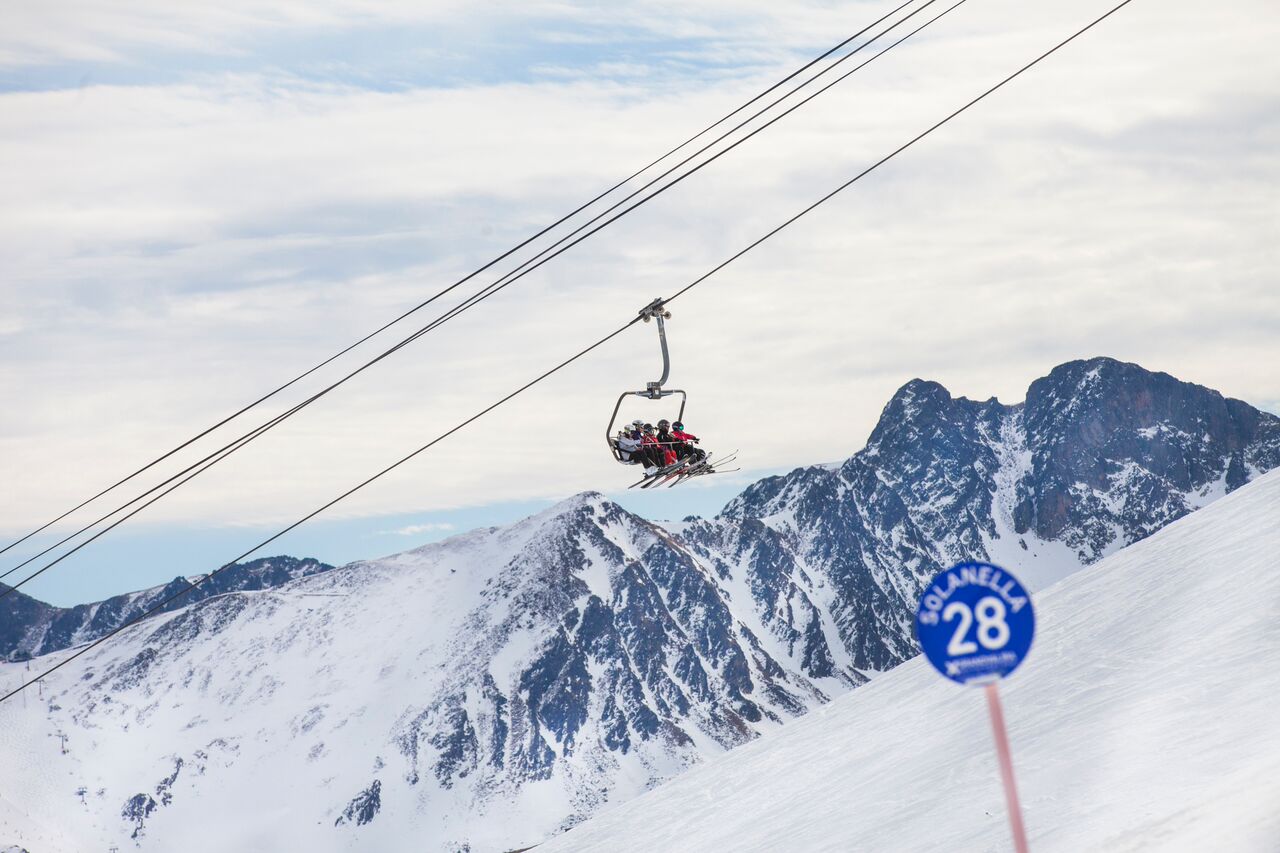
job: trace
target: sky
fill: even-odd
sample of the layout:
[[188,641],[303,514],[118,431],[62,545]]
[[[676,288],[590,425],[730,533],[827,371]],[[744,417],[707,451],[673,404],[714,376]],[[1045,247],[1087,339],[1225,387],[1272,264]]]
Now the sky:
[[[476,270],[891,9],[884,2],[518,3],[285,2],[276,4],[66,0],[9,9],[0,41],[0,367],[6,404],[0,417],[0,534],[9,542]],[[894,390],[915,376],[940,381],[957,395],[1020,402],[1029,383],[1067,359],[1114,355],[1280,412],[1280,289],[1276,285],[1280,160],[1280,8],[1257,0],[1217,6],[1137,0],[1103,24],[671,305],[672,384],[690,392],[686,421],[712,450],[739,449],[742,471],[654,496],[625,491],[633,476],[609,458],[601,435],[616,396],[654,379],[661,368],[653,326],[639,325],[267,548],[337,562],[399,551],[479,525],[505,523],[583,489],[605,492],[652,519],[712,513],[753,479],[858,451]],[[31,583],[30,592],[61,605],[92,599],[220,565],[628,321],[650,299],[675,292],[1109,8],[1095,0],[968,0],[927,29],[643,207],[379,364]],[[335,380],[529,256],[517,253],[448,296],[142,476],[120,503]],[[54,528],[69,533],[115,506],[112,494]],[[39,537],[1,556],[0,572],[52,541]],[[627,417],[662,418],[661,405],[636,401]]]

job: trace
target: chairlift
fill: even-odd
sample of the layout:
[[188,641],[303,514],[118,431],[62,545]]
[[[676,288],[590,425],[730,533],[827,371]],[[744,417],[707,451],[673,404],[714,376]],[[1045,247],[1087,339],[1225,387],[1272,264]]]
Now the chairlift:
[[656,381],[646,383],[645,390],[625,391],[619,397],[613,411],[606,430],[606,441],[615,460],[624,465],[633,464],[624,458],[616,443],[615,436],[615,425],[622,404],[625,399],[632,396],[650,400],[659,401],[667,397],[680,395],[680,404],[677,416],[671,420],[678,422],[682,421],[687,399],[686,391],[676,389],[665,389],[661,387],[668,381],[670,369],[670,359],[665,330],[665,320],[671,319],[671,313],[665,309],[663,298],[656,298],[638,313],[646,323],[652,320],[656,320],[663,365],[660,378]]
[[[664,323],[672,314],[666,310],[663,298],[656,298],[638,313],[645,322],[656,321],[663,366],[661,376],[657,381],[648,382],[643,390],[625,391],[618,398],[606,429],[606,441],[615,460],[624,465],[635,465],[638,461],[627,459],[618,444],[615,429],[622,403],[628,397],[637,397],[653,401],[660,401],[668,397],[680,396],[680,404],[676,417],[670,420],[676,423],[682,423],[688,396],[684,390],[664,388],[670,373],[670,359]],[[693,453],[656,470],[646,469],[646,475],[630,487],[650,488],[655,485],[676,486],[694,477],[727,472],[721,466],[736,459],[736,452],[712,460],[708,452],[698,450]]]

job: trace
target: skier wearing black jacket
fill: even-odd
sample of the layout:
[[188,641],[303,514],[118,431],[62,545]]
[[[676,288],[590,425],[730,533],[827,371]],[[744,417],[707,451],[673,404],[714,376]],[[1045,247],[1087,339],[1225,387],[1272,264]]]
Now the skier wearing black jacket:
[[664,448],[671,450],[680,460],[691,456],[699,459],[703,454],[690,444],[680,440],[670,431],[671,423],[664,419],[658,422],[658,431],[657,438]]

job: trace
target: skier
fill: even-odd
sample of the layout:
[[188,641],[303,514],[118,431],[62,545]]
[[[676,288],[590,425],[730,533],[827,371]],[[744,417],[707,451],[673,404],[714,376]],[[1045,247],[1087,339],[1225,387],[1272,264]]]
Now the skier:
[[624,426],[613,440],[613,445],[617,449],[624,464],[639,464],[644,467],[646,475],[652,473],[664,464],[662,455],[657,448],[643,444],[643,422],[638,420],[629,425]]
[[654,432],[653,424],[645,423],[642,428],[643,432],[642,439],[643,445],[650,448],[653,453],[663,460],[662,465],[673,465],[677,460],[675,452],[659,441]]
[[644,467],[646,474],[650,474],[666,464],[661,448],[657,446],[652,442],[646,440],[646,436],[642,426],[631,430],[631,437],[637,445],[638,449],[633,453],[633,458],[638,459]]
[[676,439],[670,431],[671,423],[665,419],[658,421],[656,438],[666,452],[674,455],[676,459],[682,459],[690,455],[693,448]]
[[697,437],[684,431],[683,422],[677,421],[671,425],[671,435],[677,443],[677,452],[682,456],[691,455],[695,457],[696,461],[703,461],[706,457],[706,452],[693,446],[700,441]]
[[614,442],[623,461],[629,464],[644,463],[644,457],[640,455],[641,441],[633,435],[629,429],[620,429]]

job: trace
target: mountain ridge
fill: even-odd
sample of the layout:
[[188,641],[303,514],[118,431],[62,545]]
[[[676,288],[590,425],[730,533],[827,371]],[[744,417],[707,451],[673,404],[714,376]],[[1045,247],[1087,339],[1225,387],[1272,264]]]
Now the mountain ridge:
[[[212,596],[243,590],[268,589],[311,574],[332,570],[333,566],[314,559],[278,555],[231,565],[214,575],[179,576],[165,584],[119,594],[99,601],[65,607],[51,605],[15,590],[0,600],[0,659],[21,660],[92,641],[114,630],[199,581],[198,585],[159,611],[168,612],[195,604]],[[11,589],[0,582],[0,591]]]
[[[1272,849],[1280,826],[1273,804],[1280,792],[1280,736],[1269,722],[1280,678],[1272,662],[1280,641],[1271,609],[1256,604],[1280,601],[1280,581],[1268,563],[1280,547],[1280,473],[1272,472],[1238,492],[1036,595],[1037,637],[1026,661],[1000,688],[1030,845],[1038,851]],[[691,771],[544,843],[546,853],[609,850],[619,853],[675,849],[692,853],[835,849],[1008,849],[1010,830],[981,692],[945,681],[918,657],[865,688],[838,699],[808,717]]]
[[[837,465],[809,466],[752,484],[715,516],[664,527],[628,512],[598,492],[580,492],[510,526],[475,530],[399,554],[308,574],[272,588],[217,596],[138,625],[83,658],[47,689],[51,698],[39,718],[15,720],[5,760],[66,762],[102,800],[89,810],[119,838],[153,849],[183,849],[198,841],[188,827],[206,812],[244,815],[279,797],[302,816],[293,843],[402,847],[404,827],[425,831],[437,850],[503,851],[534,844],[693,765],[785,724],[916,655],[910,616],[921,585],[949,560],[980,557],[1011,566],[1032,586],[1043,587],[1234,489],[1233,466],[1248,480],[1280,463],[1280,419],[1108,358],[1055,368],[1030,401],[1012,405],[953,397],[939,384],[912,380],[893,395],[865,448]],[[70,734],[73,757],[86,747],[113,756],[110,775],[83,759],[44,755],[37,745],[55,727]],[[280,841],[271,828],[251,821],[220,836],[224,846]],[[276,768],[293,768],[292,783],[275,777]]]

